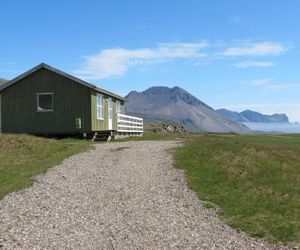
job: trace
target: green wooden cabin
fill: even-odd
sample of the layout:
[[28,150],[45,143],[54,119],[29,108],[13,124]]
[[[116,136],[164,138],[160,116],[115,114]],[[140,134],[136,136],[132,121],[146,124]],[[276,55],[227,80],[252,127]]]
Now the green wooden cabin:
[[12,80],[0,85],[0,131],[3,133],[22,133],[48,135],[55,134],[78,134],[93,133],[99,131],[117,131],[117,113],[124,114],[124,98],[120,96],[105,90],[52,67],[43,63],[30,70]]

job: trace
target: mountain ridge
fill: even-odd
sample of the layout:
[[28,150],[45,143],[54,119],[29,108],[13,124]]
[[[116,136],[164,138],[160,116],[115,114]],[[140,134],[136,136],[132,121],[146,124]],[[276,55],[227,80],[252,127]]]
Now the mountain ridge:
[[185,90],[177,86],[171,88],[163,86],[155,86],[140,92],[132,91],[124,98],[128,100],[125,105],[125,109],[128,114],[130,114],[142,117],[148,120],[168,120],[176,122],[184,126],[191,131],[196,132],[227,132],[246,133],[250,133],[250,129],[243,125],[237,122],[234,122],[218,114],[214,109],[191,94]]
[[9,80],[3,79],[5,78],[0,78],[0,86],[8,81]]
[[227,109],[217,109],[216,112],[233,121],[240,122],[248,122],[269,123],[276,123],[274,122],[283,123],[288,123],[289,121],[289,117],[285,114],[279,114],[277,113],[270,115],[263,114],[256,111],[250,110],[248,109],[241,112],[232,111]]

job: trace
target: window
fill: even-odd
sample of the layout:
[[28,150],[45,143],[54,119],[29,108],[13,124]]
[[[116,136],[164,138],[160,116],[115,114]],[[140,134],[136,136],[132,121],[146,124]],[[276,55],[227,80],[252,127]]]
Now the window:
[[116,103],[116,113],[121,113],[121,102],[117,100]]
[[102,120],[104,119],[103,104],[103,95],[99,94],[97,94],[97,118],[98,120]]
[[109,119],[112,119],[113,114],[112,109],[112,100],[110,97],[108,100],[108,111]]
[[37,96],[37,111],[40,112],[48,112],[53,111],[53,93],[38,93]]

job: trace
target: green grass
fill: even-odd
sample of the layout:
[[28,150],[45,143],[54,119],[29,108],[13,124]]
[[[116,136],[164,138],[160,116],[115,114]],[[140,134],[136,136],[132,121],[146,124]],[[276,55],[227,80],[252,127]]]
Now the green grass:
[[27,135],[0,135],[0,199],[2,199],[6,194],[23,188],[29,186],[33,183],[33,176],[43,173],[50,167],[57,165],[65,158],[74,154],[87,150],[90,144],[89,142],[81,140],[71,140],[73,139],[58,140],[41,138]]
[[[216,204],[221,208],[220,214],[229,225],[239,228],[254,236],[263,237],[274,242],[300,242],[300,135],[272,135],[240,136],[232,134],[180,135],[165,135],[145,134],[144,136],[127,138],[122,140],[183,140],[185,145],[174,150],[175,164],[177,168],[184,169],[190,186],[198,195],[201,200],[205,201],[205,207],[210,208]],[[47,139],[25,135],[0,135],[0,199],[9,193],[31,185],[33,181],[33,176],[45,172],[48,168],[58,164],[65,158],[74,154],[87,150],[91,143],[83,140],[59,140]],[[117,150],[124,150],[123,146]]]
[[280,242],[300,242],[300,135],[273,135],[239,136],[231,134],[224,135],[208,134],[201,137],[191,138],[186,142],[185,146],[174,151],[176,167],[185,170],[190,187],[196,192],[201,200],[212,202],[221,208],[220,216],[230,225],[243,230],[254,236],[263,237],[271,241]]

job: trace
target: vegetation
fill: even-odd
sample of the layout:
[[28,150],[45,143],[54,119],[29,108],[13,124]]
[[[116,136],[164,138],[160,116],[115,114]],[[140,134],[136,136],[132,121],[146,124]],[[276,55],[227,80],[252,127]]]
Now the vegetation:
[[[126,138],[121,140],[172,140],[176,139],[184,141],[184,146],[173,151],[176,167],[185,170],[189,185],[198,195],[200,199],[206,202],[204,205],[209,208],[217,204],[220,208],[220,214],[228,224],[245,231],[254,236],[264,237],[272,241],[288,242],[289,241],[300,242],[300,135],[267,135],[241,136],[234,134],[214,134],[184,135],[180,134],[160,135],[148,133],[141,137]],[[48,168],[61,162],[64,158],[83,151],[89,147],[90,142],[70,139],[60,140],[48,139],[25,135],[0,135],[0,199],[10,192],[18,190],[32,184],[33,176],[45,172]],[[125,149],[128,147],[119,147],[116,151]]]
[[220,207],[220,214],[229,225],[239,228],[255,236],[264,237],[272,241],[286,242],[291,241],[300,242],[300,135],[264,135],[248,136],[207,134],[200,137],[192,138],[186,142],[185,146],[174,151],[176,167],[185,170],[190,187],[196,192],[201,200],[216,204]]
[[69,139],[61,140],[48,139],[25,135],[0,135],[0,199],[10,192],[16,191],[32,184],[33,180],[33,176],[40,174],[46,171],[48,168],[58,164],[65,158],[72,155],[86,150],[90,144],[86,141],[80,140],[73,140]]

